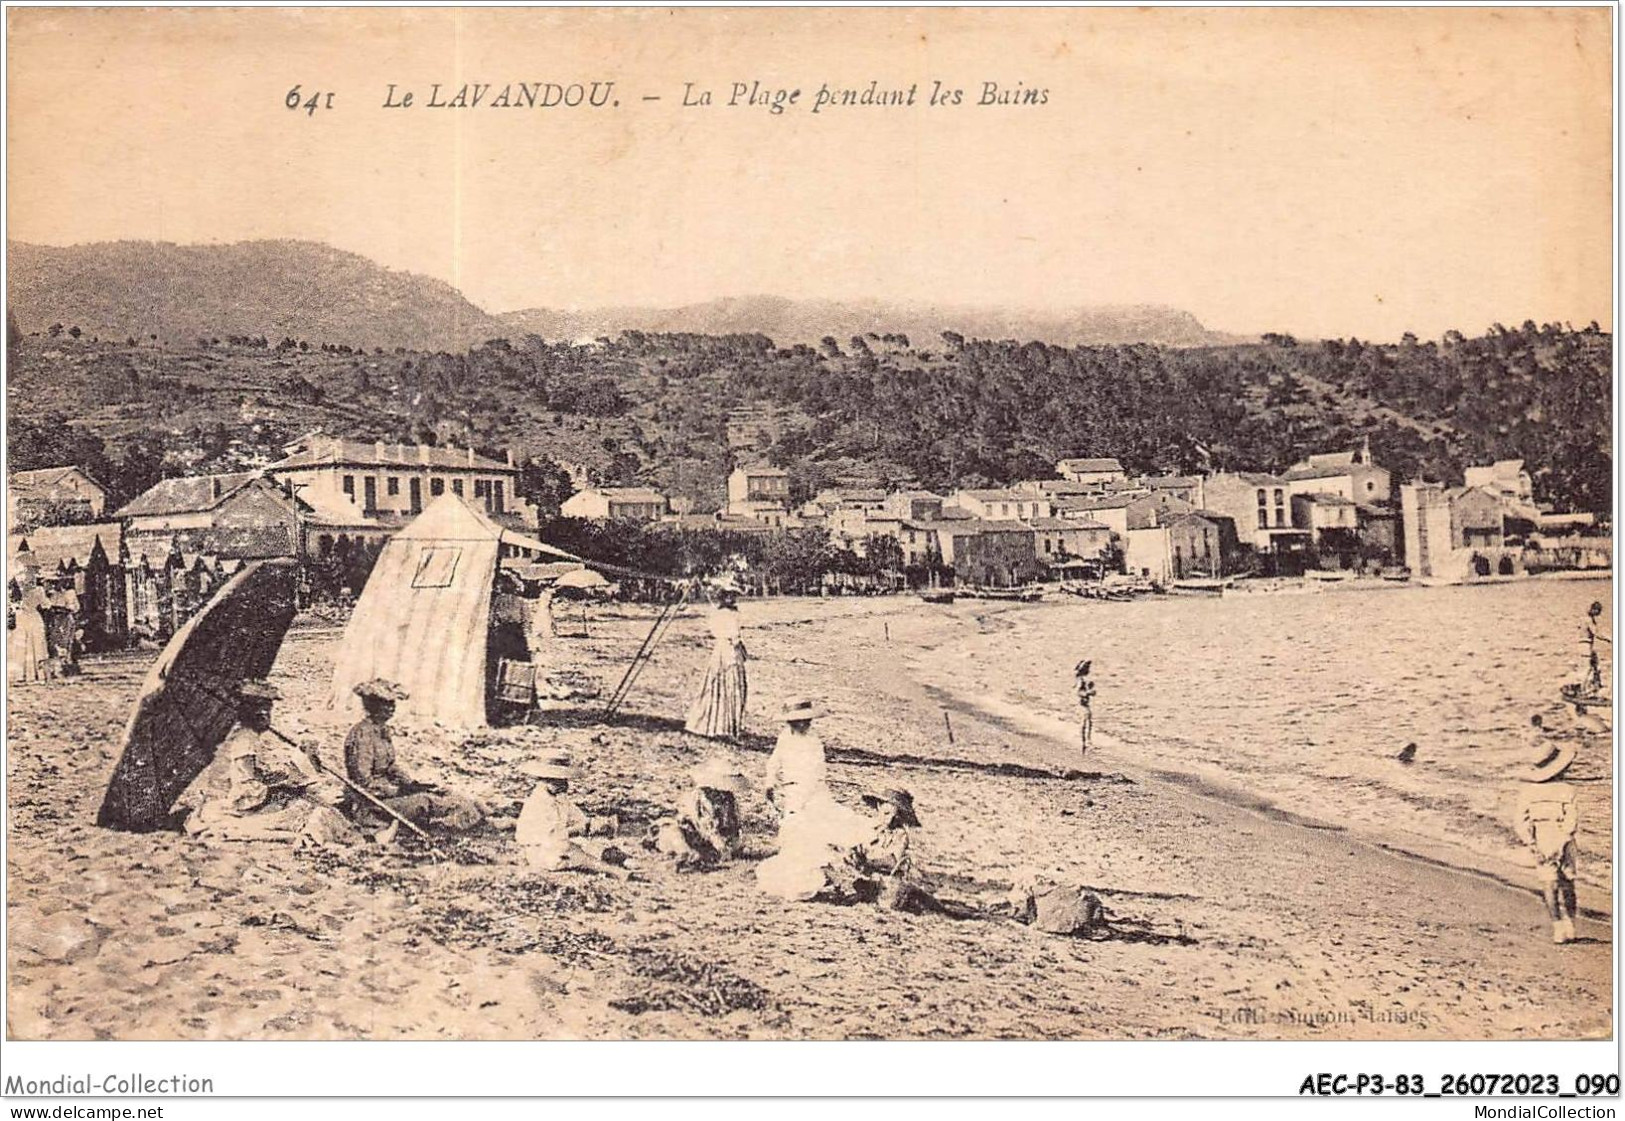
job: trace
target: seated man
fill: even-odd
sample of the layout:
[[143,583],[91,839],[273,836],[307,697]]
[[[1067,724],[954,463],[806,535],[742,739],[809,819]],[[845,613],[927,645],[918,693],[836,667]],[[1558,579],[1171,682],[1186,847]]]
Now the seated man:
[[303,843],[336,843],[355,839],[354,830],[333,805],[338,791],[324,788],[316,770],[270,732],[272,705],[280,696],[276,689],[263,681],[246,681],[239,689],[238,722],[216,752],[216,758],[180,801],[192,807],[183,827],[192,836],[233,840],[288,840]]
[[523,806],[515,831],[515,840],[528,865],[541,871],[579,871],[628,878],[627,870],[591,854],[571,840],[571,836],[586,836],[593,822],[577,805],[565,798],[573,772],[566,757],[554,756],[527,770],[542,780]]
[[[349,780],[405,819],[423,828],[463,831],[481,824],[485,815],[479,804],[469,798],[411,778],[397,762],[388,726],[398,702],[408,695],[392,682],[376,679],[356,685],[354,691],[362,700],[365,716],[350,731],[344,744],[345,766]],[[346,811],[354,821],[368,828],[387,827],[382,839],[393,840],[398,825],[366,799],[351,792],[346,801]]]

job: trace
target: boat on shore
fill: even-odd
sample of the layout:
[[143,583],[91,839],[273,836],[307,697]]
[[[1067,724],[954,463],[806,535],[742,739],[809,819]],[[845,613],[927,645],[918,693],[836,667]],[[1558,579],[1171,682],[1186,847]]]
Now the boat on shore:
[[945,589],[937,589],[920,593],[920,599],[929,604],[950,605],[955,602],[956,594],[953,590]]
[[1190,578],[1174,580],[1169,586],[1169,594],[1193,596],[1222,596],[1233,584],[1233,578]]

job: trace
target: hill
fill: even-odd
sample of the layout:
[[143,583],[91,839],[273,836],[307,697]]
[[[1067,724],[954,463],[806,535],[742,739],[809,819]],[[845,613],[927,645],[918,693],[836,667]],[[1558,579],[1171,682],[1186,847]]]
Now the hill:
[[24,332],[44,331],[53,324],[77,325],[87,334],[104,338],[150,340],[154,335],[168,344],[189,343],[200,337],[265,336],[274,342],[284,336],[363,347],[460,348],[500,334],[506,329],[448,284],[424,276],[388,270],[363,257],[306,241],[254,241],[220,245],[183,245],[128,241],[61,248],[8,242],[9,311]]
[[[9,437],[13,469],[73,462],[105,472],[121,492],[137,491],[159,474],[227,470],[269,461],[288,438],[315,429],[366,440],[451,442],[538,461],[526,482],[547,501],[567,485],[552,463],[578,464],[605,481],[650,483],[714,509],[733,460],[764,458],[789,468],[798,496],[844,481],[916,482],[939,490],[1045,476],[1062,455],[1114,455],[1132,472],[1280,469],[1311,452],[1350,447],[1369,436],[1376,457],[1402,480],[1420,476],[1459,483],[1465,465],[1512,457],[1527,459],[1540,500],[1605,514],[1612,506],[1611,335],[1530,323],[1477,337],[1379,344],[1350,339],[1307,345],[1279,335],[1264,343],[1223,347],[1074,347],[947,336],[939,346],[878,335],[783,347],[764,335],[626,334],[590,345],[499,339],[462,351],[360,351],[344,345],[239,338],[174,347],[25,332],[11,340]],[[761,406],[774,420],[729,443],[729,414],[742,406]]]
[[547,339],[583,341],[619,335],[624,329],[661,334],[763,334],[782,344],[816,344],[827,336],[843,342],[856,334],[900,335],[930,345],[946,330],[977,338],[1039,340],[1065,346],[1146,343],[1177,347],[1220,345],[1251,340],[1210,330],[1188,312],[1155,305],[1086,307],[1059,312],[960,306],[936,306],[878,301],[793,300],[768,295],[717,300],[665,309],[626,307],[571,311],[532,308],[499,316],[515,334],[535,333]]

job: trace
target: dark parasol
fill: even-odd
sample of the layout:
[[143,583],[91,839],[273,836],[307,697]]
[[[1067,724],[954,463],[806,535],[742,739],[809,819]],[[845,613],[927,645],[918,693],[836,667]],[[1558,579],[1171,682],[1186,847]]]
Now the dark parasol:
[[98,826],[141,832],[171,827],[171,810],[176,799],[209,763],[237,718],[237,692],[243,680],[268,674],[295,613],[296,562],[281,558],[250,563],[221,587],[201,611],[176,632],[147,675],[125,732],[123,752],[110,780],[97,819]]

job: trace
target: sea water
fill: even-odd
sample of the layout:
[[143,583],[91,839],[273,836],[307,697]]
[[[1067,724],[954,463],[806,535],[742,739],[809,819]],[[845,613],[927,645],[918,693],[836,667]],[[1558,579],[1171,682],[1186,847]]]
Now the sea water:
[[[1374,842],[1528,884],[1532,863],[1509,829],[1513,775],[1532,747],[1531,714],[1580,743],[1577,761],[1565,777],[1580,789],[1580,883],[1591,889],[1586,904],[1610,909],[1612,813],[1611,717],[1604,712],[1589,735],[1578,730],[1558,691],[1584,673],[1584,614],[1594,600],[1611,606],[1612,581],[1532,579],[1493,585],[1429,588],[1372,584],[1298,595],[1238,594],[1217,598],[1155,597],[1126,602],[1079,601],[990,609],[963,603],[950,610],[975,612],[975,637],[963,632],[929,661],[971,672],[919,672],[922,679],[971,703],[1046,721],[1054,733],[1056,759],[1077,765],[1077,748],[1060,731],[1076,714],[1071,671],[1078,659],[1091,658],[1099,690],[1094,709],[1101,759],[1130,771],[1173,773]],[[1415,761],[1407,766],[1395,757],[1414,741]],[[1612,650],[1600,647],[1606,668]]]

